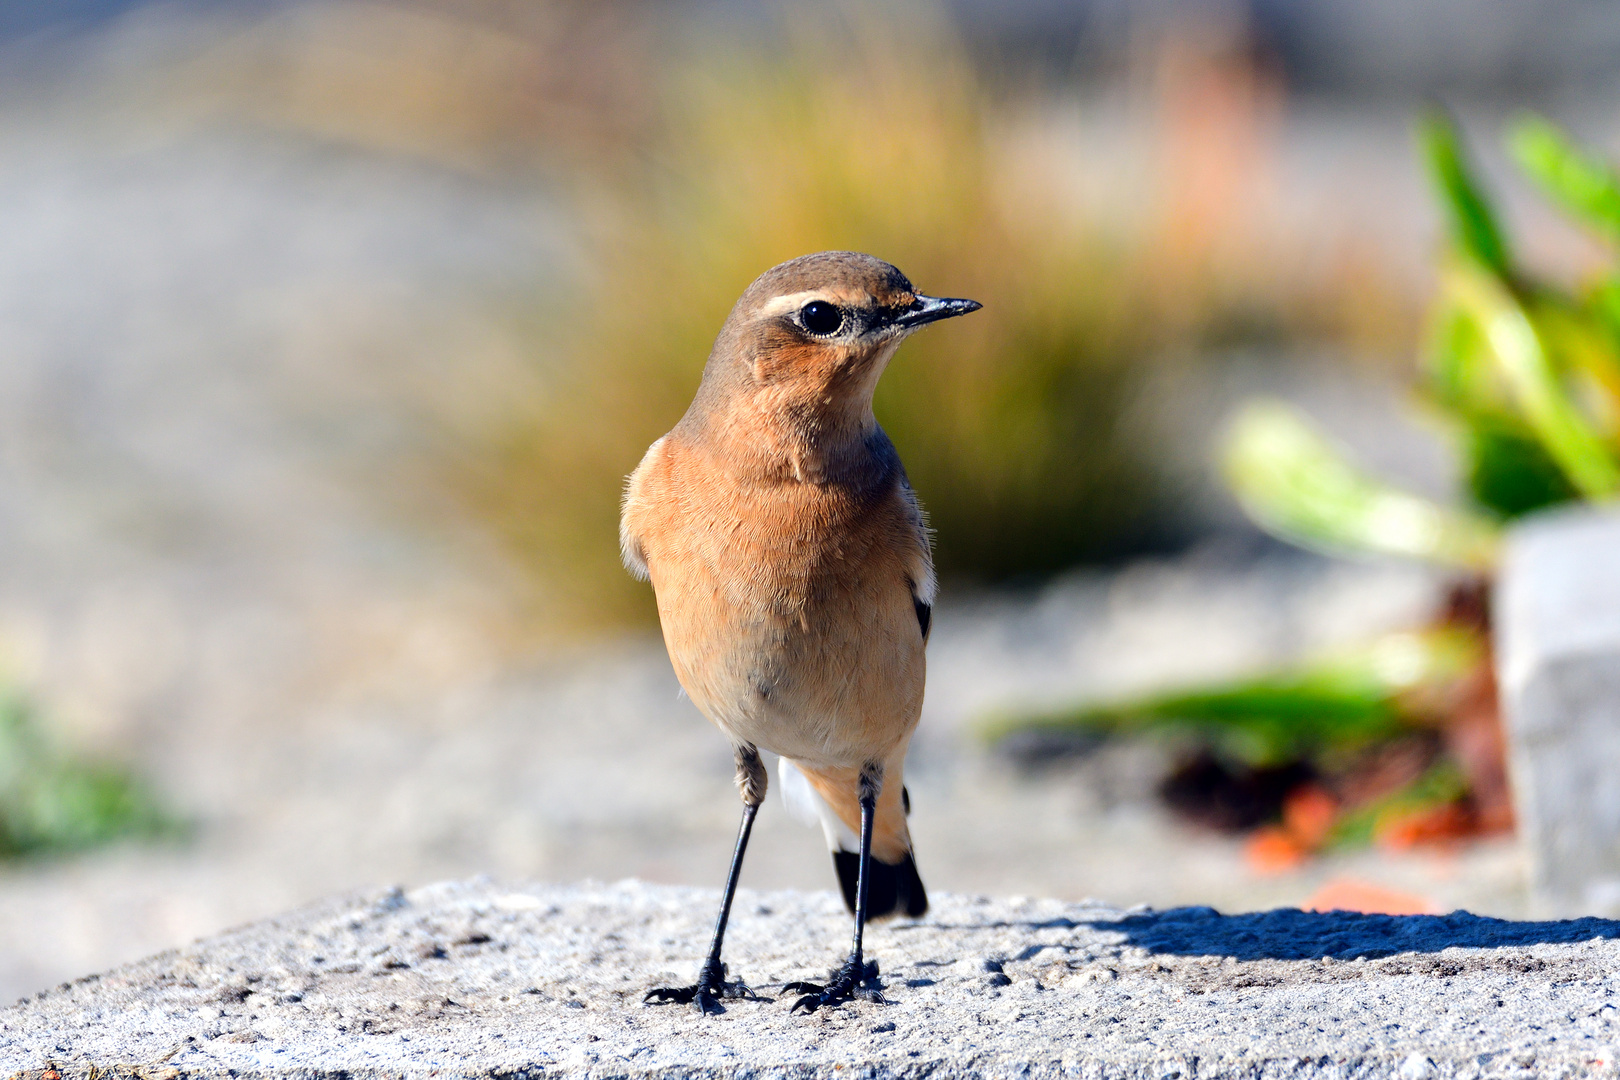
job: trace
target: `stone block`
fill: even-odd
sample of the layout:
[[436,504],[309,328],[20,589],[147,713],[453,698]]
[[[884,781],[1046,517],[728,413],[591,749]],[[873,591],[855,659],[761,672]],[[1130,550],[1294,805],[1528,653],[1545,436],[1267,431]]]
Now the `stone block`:
[[739,893],[727,955],[732,971],[774,1001],[730,1001],[725,1015],[705,1018],[685,1007],[642,1004],[647,987],[690,980],[707,941],[715,892],[640,884],[511,887],[484,881],[387,892],[313,907],[47,991],[0,1012],[0,1075],[35,1080],[262,1077],[282,1080],[703,1078],[707,1080],[834,1080],[841,1078],[1132,1078],[1613,1076],[1619,1042],[1620,921],[1510,922],[1465,914],[1404,917],[1283,910],[1226,917],[1208,908],[1120,910],[1096,904],[941,896],[928,918],[876,926],[868,936],[889,1000],[794,1016],[783,982],[821,976],[847,945],[848,917],[831,893]]
[[1538,516],[1516,529],[1507,545],[1496,594],[1497,667],[1507,731],[1518,826],[1528,850],[1532,891],[1539,909],[1549,914],[1620,914],[1620,513],[1582,508]]

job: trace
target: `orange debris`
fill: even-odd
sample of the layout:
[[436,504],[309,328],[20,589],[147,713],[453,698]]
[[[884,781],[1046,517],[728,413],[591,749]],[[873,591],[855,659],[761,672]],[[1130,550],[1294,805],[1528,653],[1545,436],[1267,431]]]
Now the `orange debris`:
[[1301,907],[1307,911],[1346,911],[1373,914],[1401,915],[1440,914],[1438,906],[1428,898],[1353,879],[1338,879],[1325,883]]

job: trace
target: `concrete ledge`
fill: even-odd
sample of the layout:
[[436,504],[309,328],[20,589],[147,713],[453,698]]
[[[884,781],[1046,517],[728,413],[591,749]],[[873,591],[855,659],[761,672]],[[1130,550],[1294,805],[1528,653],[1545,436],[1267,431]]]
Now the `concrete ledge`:
[[1515,531],[1505,553],[1497,598],[1498,663],[1519,827],[1529,854],[1532,887],[1539,909],[1553,914],[1620,914],[1620,745],[1620,512],[1575,508],[1537,516]]
[[[1473,916],[1397,917],[1283,911],[1226,917],[1202,908],[1157,912],[1080,904],[942,896],[927,920],[881,926],[871,937],[892,1002],[792,1017],[786,1001],[733,1004],[725,1016],[705,1019],[679,1007],[642,1006],[641,993],[655,983],[689,980],[707,937],[713,892],[644,885],[509,888],[477,881],[389,893],[308,909],[48,991],[0,1012],[0,1062],[27,1080],[216,1077],[338,1078],[789,1077],[1308,1077],[1454,1077],[1615,1075],[1620,923],[1593,919],[1522,924]],[[790,979],[820,976],[845,945],[848,920],[832,894],[740,894],[729,962],[765,994]]]

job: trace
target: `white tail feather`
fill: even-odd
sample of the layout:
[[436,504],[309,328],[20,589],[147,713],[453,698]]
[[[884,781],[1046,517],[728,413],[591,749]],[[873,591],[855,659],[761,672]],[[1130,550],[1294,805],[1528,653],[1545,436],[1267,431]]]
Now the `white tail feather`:
[[779,784],[784,805],[793,817],[805,824],[820,824],[830,850],[854,852],[859,851],[859,838],[835,813],[790,759],[779,758]]

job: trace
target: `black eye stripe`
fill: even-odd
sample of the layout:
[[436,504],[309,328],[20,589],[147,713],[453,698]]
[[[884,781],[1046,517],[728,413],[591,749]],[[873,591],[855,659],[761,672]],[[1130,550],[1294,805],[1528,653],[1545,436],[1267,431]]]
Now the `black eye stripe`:
[[845,324],[845,313],[837,306],[828,302],[818,300],[806,304],[799,312],[799,321],[806,330],[819,336],[826,336],[836,333]]

